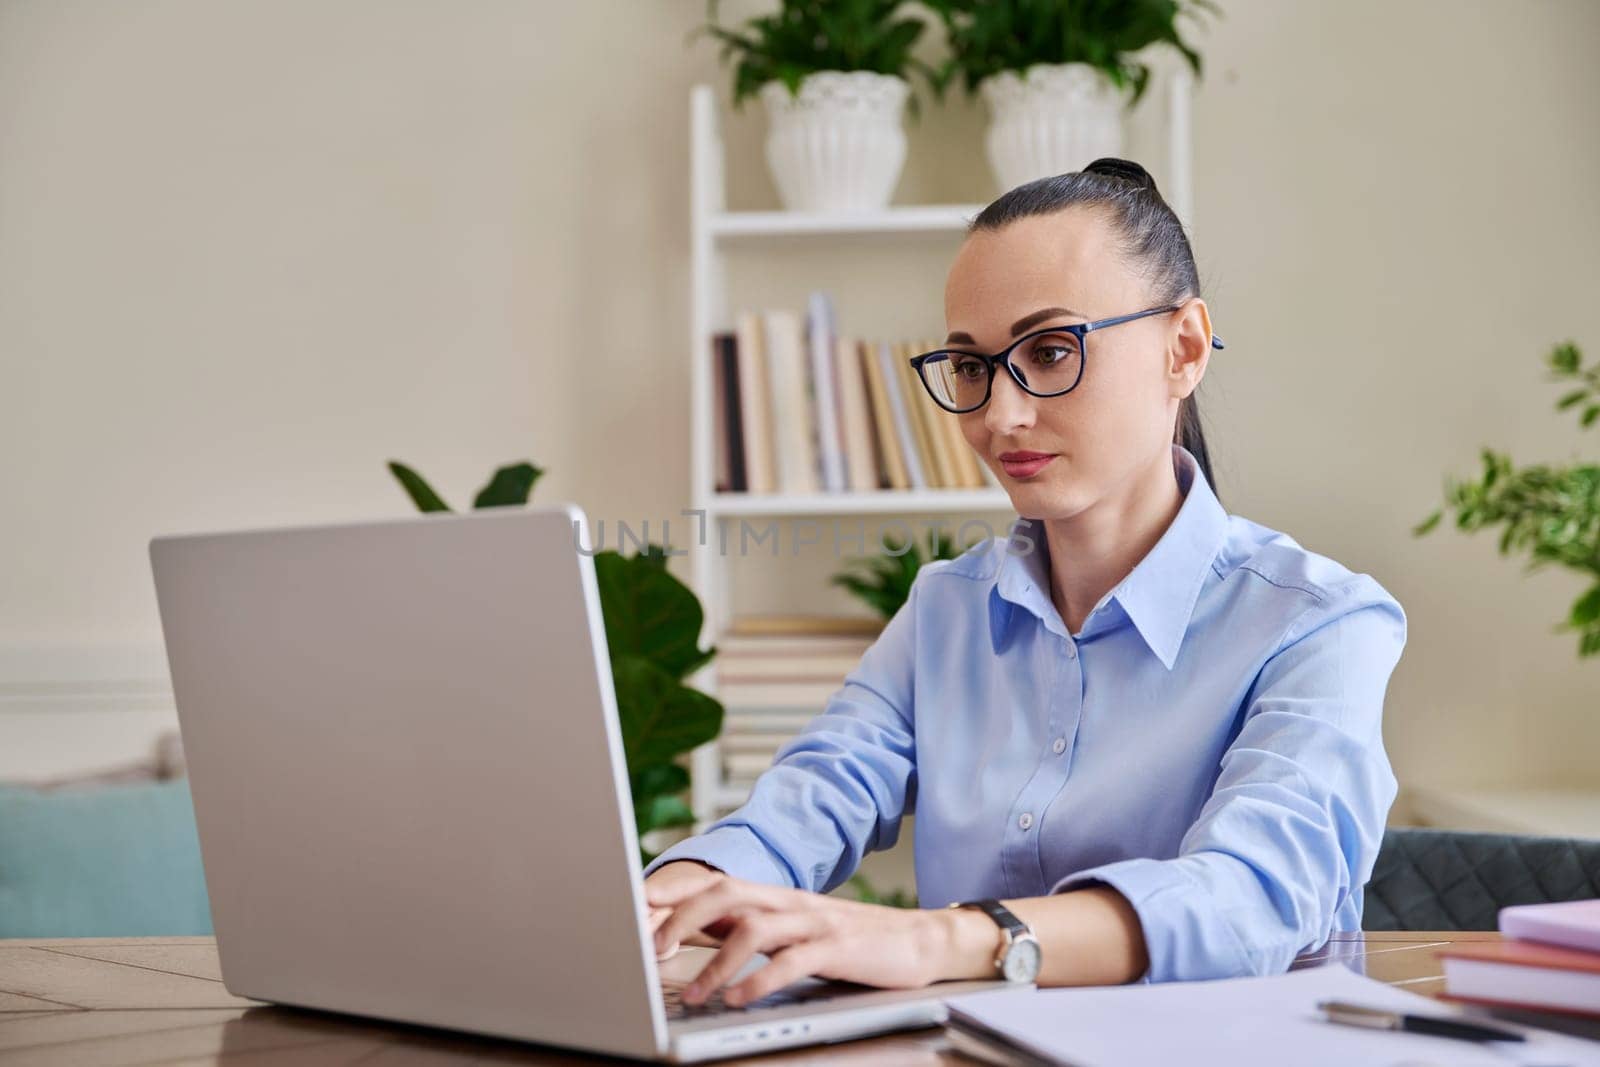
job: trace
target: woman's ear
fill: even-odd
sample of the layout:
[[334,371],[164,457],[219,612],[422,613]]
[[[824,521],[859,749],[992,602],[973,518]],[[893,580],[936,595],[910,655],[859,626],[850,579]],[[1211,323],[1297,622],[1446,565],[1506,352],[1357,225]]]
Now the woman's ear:
[[1212,332],[1208,309],[1203,299],[1197,297],[1184,302],[1176,318],[1169,348],[1169,379],[1172,396],[1177,399],[1187,398],[1197,388],[1204,376],[1212,349]]

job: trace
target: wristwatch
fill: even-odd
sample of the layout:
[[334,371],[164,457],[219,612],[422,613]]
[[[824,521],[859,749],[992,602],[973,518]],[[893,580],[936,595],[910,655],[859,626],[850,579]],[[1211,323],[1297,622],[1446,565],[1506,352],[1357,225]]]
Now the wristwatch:
[[995,899],[951,903],[951,909],[970,908],[981,911],[990,917],[1001,929],[1004,940],[995,960],[996,971],[1008,982],[1021,983],[1035,982],[1040,971],[1042,956],[1040,943],[1030,928]]

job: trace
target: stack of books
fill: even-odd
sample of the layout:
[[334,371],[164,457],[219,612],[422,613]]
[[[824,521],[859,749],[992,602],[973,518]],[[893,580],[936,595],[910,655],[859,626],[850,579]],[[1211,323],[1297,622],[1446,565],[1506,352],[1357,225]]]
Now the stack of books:
[[940,347],[934,341],[869,341],[839,333],[829,294],[814,292],[804,316],[790,310],[745,311],[736,315],[736,329],[715,334],[712,354],[716,451],[716,487],[719,492],[807,494],[889,489],[980,488],[999,484],[962,438],[957,417],[933,403],[908,361],[914,355]]
[[719,746],[725,783],[732,787],[748,787],[771,764],[778,749],[821,712],[881,630],[882,622],[871,618],[819,616],[762,616],[737,618],[717,642],[717,694],[726,711]]
[[1600,900],[1576,901],[1506,907],[1500,910],[1498,924],[1505,941],[1457,943],[1439,952],[1445,969],[1446,996],[1452,999],[1510,1009],[1600,1019]]

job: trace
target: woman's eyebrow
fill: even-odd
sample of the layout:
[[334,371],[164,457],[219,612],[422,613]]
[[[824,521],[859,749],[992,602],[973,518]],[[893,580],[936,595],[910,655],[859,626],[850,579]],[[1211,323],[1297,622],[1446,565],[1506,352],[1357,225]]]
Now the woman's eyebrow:
[[[1062,316],[1086,318],[1082,313],[1067,308],[1053,307],[1036,311],[1016,321],[1011,327],[1011,336],[1016,337],[1033,325],[1051,318]],[[946,343],[976,344],[975,339],[968,333],[961,331],[953,331],[948,335]]]

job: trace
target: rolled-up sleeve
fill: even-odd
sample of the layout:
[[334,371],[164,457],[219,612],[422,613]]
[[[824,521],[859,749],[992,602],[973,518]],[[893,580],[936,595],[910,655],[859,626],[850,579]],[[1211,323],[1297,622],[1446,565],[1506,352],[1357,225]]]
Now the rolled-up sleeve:
[[699,834],[671,846],[645,869],[646,876],[665,863],[685,859],[699,860],[741,879],[825,892],[848,880],[867,852],[891,847],[897,840],[902,816],[910,810],[915,794],[915,749],[912,717],[916,610],[920,577],[901,607],[817,717],[777,752],[773,765],[758,778],[746,803]]
[[1149,954],[1146,982],[1281,973],[1298,953],[1324,943],[1339,919],[1359,925],[1362,889],[1370,875],[1397,786],[1383,745],[1381,723],[1385,691],[1406,639],[1406,618],[1398,603],[1367,576],[1360,577],[1342,596],[1319,600],[1300,615],[1262,668],[1246,702],[1243,725],[1223,757],[1213,791],[1172,859],[1132,858],[1076,872],[1052,886],[1055,893],[1098,881],[1119,890],[1138,914]]

